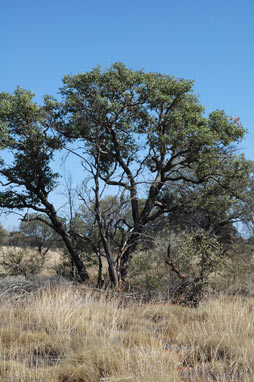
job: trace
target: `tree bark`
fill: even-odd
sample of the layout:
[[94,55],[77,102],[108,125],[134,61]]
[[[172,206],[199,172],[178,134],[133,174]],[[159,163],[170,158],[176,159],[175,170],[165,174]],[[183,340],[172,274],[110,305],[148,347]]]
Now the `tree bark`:
[[78,274],[82,282],[85,282],[89,280],[89,276],[85,267],[74,247],[70,236],[59,219],[53,205],[47,201],[47,199],[41,195],[40,196],[40,200],[41,198],[42,202],[46,208],[46,212],[52,224],[52,225],[55,230],[61,237],[64,242],[72,260],[77,268]]

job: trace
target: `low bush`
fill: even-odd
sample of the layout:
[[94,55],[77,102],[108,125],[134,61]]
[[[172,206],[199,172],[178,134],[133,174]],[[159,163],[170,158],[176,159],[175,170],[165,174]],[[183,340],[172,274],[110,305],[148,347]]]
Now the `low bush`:
[[12,276],[19,275],[24,275],[26,278],[27,276],[37,274],[41,272],[45,264],[45,256],[43,256],[37,252],[33,250],[28,248],[10,247],[2,247],[0,251],[0,265],[2,269],[2,273]]

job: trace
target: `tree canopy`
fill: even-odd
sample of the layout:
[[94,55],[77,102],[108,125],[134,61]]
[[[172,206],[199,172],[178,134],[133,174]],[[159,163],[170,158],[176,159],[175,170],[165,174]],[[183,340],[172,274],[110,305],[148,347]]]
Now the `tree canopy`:
[[[193,82],[157,73],[130,70],[123,63],[117,63],[104,71],[99,67],[82,74],[64,77],[61,90],[62,101],[58,102],[51,97],[45,97],[43,106],[32,103],[32,93],[19,89],[12,95],[5,93],[0,94],[1,124],[7,129],[8,137],[5,141],[14,158],[12,164],[1,163],[0,173],[5,180],[2,184],[4,188],[0,195],[1,206],[8,208],[29,208],[47,215],[56,231],[64,237],[67,246],[68,232],[64,233],[53,206],[49,206],[48,195],[55,187],[57,176],[53,171],[52,160],[55,150],[65,150],[81,159],[84,170],[84,177],[90,176],[89,191],[92,196],[89,202],[87,193],[79,192],[80,201],[93,214],[109,266],[111,281],[117,286],[126,277],[130,261],[147,225],[166,215],[176,215],[185,209],[193,214],[199,210],[212,219],[216,211],[221,210],[222,219],[217,215],[218,225],[241,219],[241,206],[247,201],[246,196],[250,189],[249,184],[253,169],[252,163],[234,152],[234,145],[240,142],[246,132],[238,118],[228,117],[224,111],[216,110],[207,116],[203,107],[194,93]],[[109,214],[105,214],[101,200],[106,191],[119,196],[119,217],[121,208],[129,207],[128,219],[123,215],[118,219],[114,219],[115,229],[122,233],[117,256],[113,253],[109,236],[109,225],[112,232],[112,220]],[[78,142],[79,149],[72,148]]]
[[0,166],[1,184],[2,188],[0,194],[0,207],[12,210],[33,210],[48,217],[51,223],[44,219],[44,223],[54,229],[62,238],[79,271],[81,279],[85,281],[88,277],[86,270],[76,253],[72,245],[70,237],[57,213],[56,209],[48,199],[49,194],[55,189],[58,176],[54,171],[52,167],[52,162],[55,152],[61,148],[61,141],[53,135],[50,129],[52,129],[51,101],[49,97],[45,97],[43,106],[37,105],[33,100],[34,95],[29,91],[18,88],[13,95],[6,93],[0,93],[0,119],[5,128],[6,133],[4,139],[4,143],[7,153],[7,160],[1,160]]

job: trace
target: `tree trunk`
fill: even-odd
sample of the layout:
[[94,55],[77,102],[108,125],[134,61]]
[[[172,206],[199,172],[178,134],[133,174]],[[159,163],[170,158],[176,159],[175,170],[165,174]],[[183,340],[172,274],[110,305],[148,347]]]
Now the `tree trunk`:
[[76,251],[73,245],[71,238],[69,234],[66,230],[62,223],[59,219],[55,210],[54,206],[50,203],[49,203],[45,197],[41,197],[43,203],[46,208],[47,212],[47,214],[51,222],[53,227],[55,230],[61,237],[64,242],[67,249],[70,255],[71,259],[77,268],[78,274],[82,282],[85,282],[89,280],[89,276],[84,265]]
[[119,270],[121,282],[124,282],[127,276],[128,272],[129,264],[132,258],[133,254],[136,249],[140,235],[141,234],[143,230],[140,228],[136,230],[136,232],[131,235],[129,239],[125,245],[126,250],[123,249],[123,254],[120,258],[120,265]]
[[104,281],[102,277],[102,270],[103,268],[102,261],[100,253],[97,253],[98,261],[99,262],[98,267],[97,284],[97,288],[101,289],[103,287]]
[[108,264],[109,274],[111,282],[115,288],[119,288],[119,280],[118,278],[116,266],[114,260],[113,255],[111,251],[110,247],[106,238],[104,234],[103,229],[102,230],[100,226],[100,231],[102,239],[104,251],[105,251],[106,256]]
[[72,261],[75,265],[77,269],[78,273],[79,276],[82,282],[85,282],[89,280],[89,276],[84,265],[79,256],[76,252],[71,241],[67,232],[62,234],[60,234],[65,244],[70,255]]

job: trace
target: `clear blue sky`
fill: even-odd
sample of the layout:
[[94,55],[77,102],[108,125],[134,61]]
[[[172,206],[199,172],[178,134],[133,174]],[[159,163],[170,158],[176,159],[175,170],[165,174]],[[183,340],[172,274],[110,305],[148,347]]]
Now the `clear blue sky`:
[[[215,109],[224,109],[228,115],[239,116],[243,125],[250,131],[241,146],[248,159],[254,159],[254,99],[253,95],[254,83],[254,0],[104,0],[0,0],[0,46],[1,50],[0,71],[0,91],[11,92],[19,85],[34,92],[38,101],[46,93],[56,96],[63,76],[70,73],[75,74],[89,70],[98,64],[106,68],[116,61],[121,61],[133,69],[161,72],[183,78],[195,80],[195,88],[208,112]],[[14,224],[14,220],[10,220],[9,225]]]

